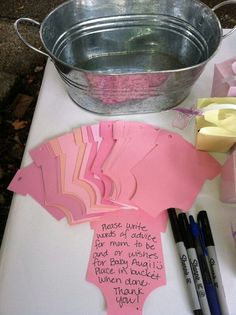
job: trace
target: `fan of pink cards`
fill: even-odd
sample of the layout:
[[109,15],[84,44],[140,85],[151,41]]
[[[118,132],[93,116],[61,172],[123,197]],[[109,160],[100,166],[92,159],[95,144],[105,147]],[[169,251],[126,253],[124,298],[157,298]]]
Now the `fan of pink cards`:
[[166,209],[172,207],[179,208],[183,211],[188,211],[206,180],[211,180],[221,172],[221,165],[210,155],[206,152],[197,151],[195,147],[178,134],[140,122],[118,121],[103,121],[97,124],[80,126],[72,131],[49,140],[29,151],[33,163],[18,170],[8,188],[16,193],[29,196],[34,199],[53,217],[58,220],[66,218],[70,225],[89,222],[93,235],[93,241],[87,269],[86,280],[99,287],[106,301],[107,315],[119,315],[128,314],[141,315],[146,297],[155,289],[166,284],[166,278],[161,239],[161,232],[165,232],[168,218]]
[[[77,224],[82,222],[96,220],[106,213],[126,209],[141,209],[156,219],[161,213],[163,218],[167,216],[161,212],[169,207],[176,207],[185,211],[189,210],[206,179],[212,179],[220,173],[221,166],[213,157],[206,152],[197,151],[192,144],[188,143],[185,139],[176,133],[161,129],[145,123],[139,122],[121,121],[102,121],[97,124],[80,126],[70,132],[49,140],[34,148],[30,152],[32,163],[18,170],[7,189],[23,195],[29,195],[39,203],[57,220],[66,217],[69,224]],[[165,226],[166,218],[160,223]]]

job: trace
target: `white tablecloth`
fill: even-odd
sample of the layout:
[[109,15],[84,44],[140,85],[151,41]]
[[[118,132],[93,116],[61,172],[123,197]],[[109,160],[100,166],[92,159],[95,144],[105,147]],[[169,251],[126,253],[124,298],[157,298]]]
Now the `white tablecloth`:
[[[65,220],[58,222],[51,217],[42,207],[29,197],[15,195],[13,199],[1,249],[0,264],[0,315],[105,315],[106,311],[104,299],[99,289],[85,280],[87,265],[93,236],[88,224],[69,226]],[[28,165],[31,161],[28,151],[32,148],[48,139],[70,131],[74,128],[83,124],[90,124],[106,119],[121,119],[142,121],[180,133],[189,141],[194,141],[194,120],[183,130],[175,129],[172,124],[175,113],[171,111],[157,113],[110,117],[97,115],[86,111],[77,106],[68,96],[52,62],[48,60],[38,100],[23,159],[22,166]],[[219,176],[214,181],[206,182],[190,212],[194,214],[197,210],[207,209],[213,231],[227,300],[231,315],[236,315],[236,254],[231,234],[231,221],[236,221],[236,210],[234,206],[221,203],[219,199]],[[188,315],[192,314],[171,230],[169,224],[167,232],[162,235],[167,281],[167,285],[154,290],[146,300],[143,311],[143,315],[165,315],[175,314]],[[181,106],[196,104],[197,98],[210,96],[214,64],[234,56],[236,52],[236,33],[223,40],[219,50],[207,65],[203,73],[195,85],[191,93]],[[216,154],[215,156],[222,164],[225,159],[225,154]]]

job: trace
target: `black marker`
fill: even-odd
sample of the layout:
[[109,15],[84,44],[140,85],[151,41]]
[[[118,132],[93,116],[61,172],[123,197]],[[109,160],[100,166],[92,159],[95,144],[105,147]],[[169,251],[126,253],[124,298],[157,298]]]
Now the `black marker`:
[[170,208],[169,210],[168,208],[168,213],[170,220],[171,225],[173,234],[178,252],[182,266],[186,284],[188,292],[190,296],[191,301],[191,305],[193,312],[194,315],[203,315],[200,305],[195,285],[188,256],[183,240],[180,230],[178,220],[175,209],[174,208]]
[[202,276],[198,259],[192,236],[190,231],[188,219],[186,214],[185,213],[181,213],[178,215],[178,219],[181,232],[187,252],[192,270],[194,280],[201,308],[204,315],[211,315],[211,314],[205,290]]
[[210,268],[213,282],[216,289],[216,291],[221,309],[223,315],[229,315],[228,307],[227,307],[225,294],[224,292],[223,283],[221,275],[217,257],[216,252],[213,236],[211,230],[210,225],[206,211],[200,211],[198,214],[197,219],[202,232],[202,236],[203,236],[208,255],[207,257],[209,261]]

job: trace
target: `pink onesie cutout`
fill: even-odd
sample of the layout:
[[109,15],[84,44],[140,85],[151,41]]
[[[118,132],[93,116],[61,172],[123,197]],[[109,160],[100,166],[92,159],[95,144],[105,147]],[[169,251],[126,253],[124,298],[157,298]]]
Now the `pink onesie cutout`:
[[88,141],[91,143],[92,143],[92,149],[90,153],[89,159],[87,164],[86,173],[86,178],[93,180],[94,180],[94,183],[98,186],[101,193],[101,197],[103,198],[104,197],[105,187],[104,189],[104,184],[100,178],[96,176],[95,177],[93,171],[92,173],[92,168],[93,162],[94,162],[98,152],[99,144],[94,137],[93,130],[93,125],[89,126],[87,126]]
[[75,143],[74,134],[70,133],[57,138],[57,142],[58,142],[61,149],[61,154],[65,155],[65,171],[64,186],[65,192],[73,194],[81,198],[85,205],[87,214],[90,214],[91,219],[93,214],[96,216],[102,215],[105,212],[114,210],[110,207],[105,208],[105,205],[92,205],[91,195],[94,196],[94,191],[93,189],[86,180],[74,180],[75,172],[76,168],[78,171],[78,165],[75,164],[79,161],[78,158],[79,152],[82,148],[77,144]]
[[94,141],[97,142],[97,148],[99,148],[101,143],[102,139],[100,135],[100,127],[99,123],[91,125],[90,125]]
[[221,170],[221,166],[211,155],[206,152],[197,151],[193,145],[189,143],[176,133],[161,130],[159,136],[156,147],[141,161],[131,170],[137,182],[137,189],[131,200],[139,207],[143,209],[151,215],[155,217],[162,211],[172,207],[179,208],[184,211],[189,210],[202,187],[206,179],[212,179],[219,174]]
[[58,206],[50,206],[45,204],[45,195],[44,186],[41,168],[32,163],[32,164],[18,170],[15,175],[8,187],[8,189],[19,194],[24,195],[29,195],[35,200],[51,214],[55,219],[60,220],[65,217],[63,210]]
[[131,203],[131,196],[135,193],[136,189],[136,182],[134,177],[131,173],[132,166],[133,167],[146,156],[156,144],[157,139],[159,130],[153,129],[145,129],[141,132],[134,133],[126,136],[126,140],[123,144],[123,150],[120,151],[119,157],[108,170],[105,171],[105,174],[109,174],[112,179],[117,187],[118,193],[115,200],[120,203],[127,204]]
[[67,194],[63,194],[60,190],[58,182],[58,176],[62,175],[57,173],[60,168],[58,167],[59,159],[52,155],[51,149],[47,148],[49,144],[45,144],[47,143],[41,145],[30,151],[30,154],[37,166],[41,167],[43,178],[44,185],[45,189],[45,201],[46,205],[54,206],[58,206],[63,209],[66,216],[68,220],[69,224],[76,224],[80,222],[85,218],[86,214],[86,210],[84,206],[79,199],[71,195]]
[[116,121],[112,123],[112,131],[110,135],[113,138],[114,144],[110,153],[107,157],[102,166],[102,171],[109,169],[113,164],[119,156],[120,151],[122,148],[122,146],[124,141],[123,132],[124,134],[125,121]]
[[[129,133],[128,134],[129,126],[134,124],[133,123],[125,121],[115,121],[112,125],[112,137],[114,141],[114,144],[110,153],[107,157],[102,166],[102,171],[107,177],[111,177],[110,169],[111,169],[116,161],[119,160],[120,155],[126,147],[125,148],[125,144],[128,140],[127,136]],[[110,198],[115,202],[120,192],[120,186],[119,181],[115,182],[115,177],[111,178],[110,179],[112,183],[112,190],[110,194]]]
[[91,202],[91,208],[88,210],[92,213],[94,212],[93,208],[97,209],[95,211],[99,210],[99,209],[103,212],[115,210],[115,211],[120,209],[119,208],[110,206],[110,205],[103,204],[98,202],[96,194],[93,188],[86,180],[82,180],[80,177],[81,167],[83,162],[85,151],[86,146],[83,142],[81,129],[79,128],[78,128],[74,130],[75,143],[79,148],[76,161],[75,170],[73,178],[73,182],[76,184],[82,185],[89,193]]
[[[58,157],[60,162],[58,166],[60,168],[60,172],[61,176],[59,185],[63,194],[71,195],[77,198],[79,198],[86,208],[86,214],[90,213],[90,197],[88,192],[82,185],[76,184],[73,181],[74,170],[77,157],[78,146],[75,145],[73,133],[69,133],[61,136],[57,138],[53,139],[49,142],[52,149],[56,157]],[[98,211],[95,216],[99,215]]]
[[[121,182],[119,181],[119,177],[114,173],[113,175],[113,169],[117,170],[116,169],[116,165],[120,166],[118,173],[123,172],[123,168],[127,169],[126,165],[127,159],[121,163],[120,162],[121,157],[128,151],[129,153],[129,144],[131,140],[134,136],[138,137],[140,133],[143,133],[145,129],[150,128],[150,125],[145,124],[137,122],[121,121],[115,121],[113,124],[113,137],[116,141],[111,153],[105,162],[103,166],[103,171],[106,175],[111,177],[115,187],[114,192],[110,197],[115,201],[117,201],[121,191]],[[129,161],[136,156],[130,156],[128,158]]]
[[81,167],[83,160],[85,152],[86,146],[83,142],[81,128],[78,128],[73,131],[76,147],[77,145],[77,154],[76,159],[75,168],[73,176],[73,183],[76,184],[80,185],[85,189],[86,189],[89,194],[90,198],[90,209],[87,210],[89,211],[94,208],[96,208],[102,206],[98,204],[95,191],[89,183],[85,181],[80,179],[80,175]]
[[150,293],[155,289],[166,284],[166,280],[163,253],[160,232],[154,219],[143,211],[139,210],[132,210],[128,211],[123,210],[116,212],[104,215],[101,220],[93,223],[94,233],[93,242],[88,266],[86,279],[100,288],[106,301],[108,315],[141,315],[144,302]]
[[92,148],[90,152],[90,155],[88,160],[85,174],[85,178],[89,179],[95,183],[99,189],[100,190],[101,198],[101,202],[105,204],[110,205],[117,208],[117,204],[116,206],[110,199],[107,200],[104,198],[105,194],[105,186],[103,182],[100,177],[94,176],[92,169],[92,167],[98,153],[98,144],[95,140],[93,136],[92,128],[93,124],[92,126],[87,126],[87,133],[89,142],[92,143]]
[[97,153],[97,143],[94,141],[92,133],[90,126],[83,126],[81,127],[83,142],[85,145],[85,152],[82,164],[81,166],[79,178],[88,182],[93,188],[96,194],[97,201],[102,204],[102,198],[104,194],[104,186],[101,180],[94,177],[90,169],[93,162]]
[[98,176],[102,181],[104,185],[104,190],[103,199],[101,200],[107,201],[111,200],[110,199],[110,195],[112,194],[113,186],[112,179],[111,181],[110,177],[105,175],[102,170],[102,167],[107,158],[111,153],[113,147],[115,143],[115,139],[113,139],[112,132],[112,126],[113,126],[111,121],[101,121],[99,127],[100,125],[100,135],[102,139],[101,143],[97,152],[97,154],[95,158],[91,167],[91,169],[95,176]]

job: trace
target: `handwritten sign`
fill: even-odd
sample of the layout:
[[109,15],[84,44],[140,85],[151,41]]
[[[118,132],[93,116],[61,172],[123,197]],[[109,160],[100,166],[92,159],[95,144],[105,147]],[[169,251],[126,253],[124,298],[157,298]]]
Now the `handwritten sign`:
[[135,211],[128,211],[122,210],[110,214],[104,215],[100,221],[92,224],[94,231],[93,243],[87,273],[87,280],[98,286],[101,290],[106,300],[108,314],[113,315],[121,314],[126,315],[142,314],[142,310],[144,302],[149,293],[155,288],[164,285],[166,281],[160,233],[157,228],[158,224],[154,219],[141,210]]

